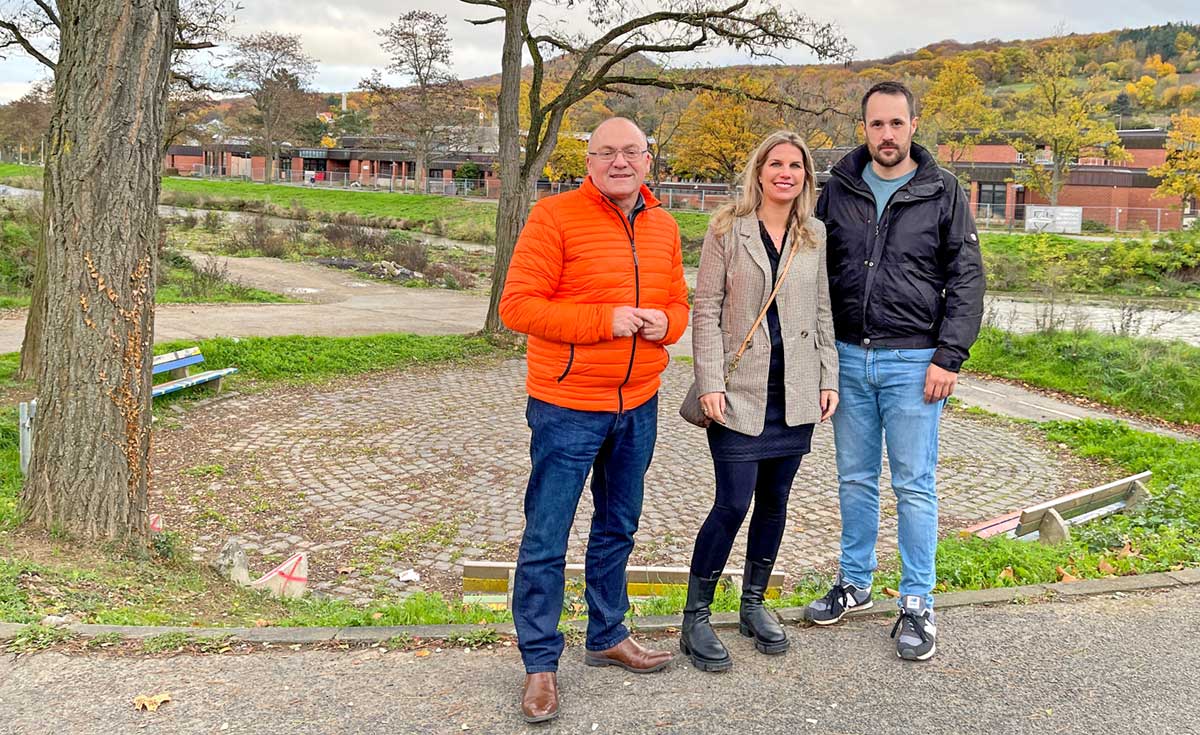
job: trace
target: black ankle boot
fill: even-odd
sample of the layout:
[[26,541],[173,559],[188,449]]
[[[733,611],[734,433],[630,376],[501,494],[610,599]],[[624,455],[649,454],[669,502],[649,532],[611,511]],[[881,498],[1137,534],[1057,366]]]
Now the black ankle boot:
[[704,579],[694,575],[689,575],[687,598],[684,610],[680,647],[681,651],[688,656],[696,669],[703,671],[718,672],[730,669],[733,662],[728,652],[710,624],[710,607],[720,578],[719,574],[710,579]]
[[763,602],[773,567],[773,563],[753,561],[748,560],[744,571],[743,584],[739,617],[740,621],[739,630],[741,635],[754,638],[756,648],[761,652],[767,654],[780,654],[788,651],[789,643],[786,633],[774,614],[764,608]]

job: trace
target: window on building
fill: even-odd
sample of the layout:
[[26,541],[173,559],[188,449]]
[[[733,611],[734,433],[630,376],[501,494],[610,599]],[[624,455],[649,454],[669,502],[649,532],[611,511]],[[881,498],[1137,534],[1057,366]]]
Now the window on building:
[[984,218],[1003,218],[1005,214],[1006,201],[1007,197],[1006,184],[981,182],[979,186],[977,217]]

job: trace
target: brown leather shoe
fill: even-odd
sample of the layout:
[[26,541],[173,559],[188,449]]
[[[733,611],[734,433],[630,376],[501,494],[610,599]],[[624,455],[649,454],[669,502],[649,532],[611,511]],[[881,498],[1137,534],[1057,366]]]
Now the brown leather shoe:
[[524,720],[529,723],[536,723],[552,720],[558,716],[558,692],[555,672],[540,672],[526,675],[522,694],[521,709]]
[[585,664],[592,666],[618,666],[630,672],[640,674],[656,672],[666,667],[673,659],[673,654],[668,651],[643,648],[631,638],[627,638],[613,647],[603,651],[587,651],[585,655]]

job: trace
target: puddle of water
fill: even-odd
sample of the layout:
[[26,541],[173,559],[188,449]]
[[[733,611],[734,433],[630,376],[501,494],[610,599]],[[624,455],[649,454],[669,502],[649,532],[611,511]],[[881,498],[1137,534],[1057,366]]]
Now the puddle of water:
[[305,287],[293,287],[285,289],[285,293],[304,294],[310,294],[319,293],[322,289]]

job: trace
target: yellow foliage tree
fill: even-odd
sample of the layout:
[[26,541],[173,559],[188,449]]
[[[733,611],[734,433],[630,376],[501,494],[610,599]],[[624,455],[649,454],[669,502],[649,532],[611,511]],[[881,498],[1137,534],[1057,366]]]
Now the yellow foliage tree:
[[1125,89],[1126,93],[1143,107],[1148,108],[1154,105],[1155,99],[1155,88],[1157,83],[1155,79],[1144,74],[1136,83],[1130,83],[1126,84]]
[[544,175],[551,181],[558,181],[582,178],[586,175],[586,164],[587,142],[571,135],[560,133],[557,144],[547,164],[543,170]]
[[[1125,160],[1127,156],[1102,100],[1104,80],[1094,77],[1082,86],[1074,79],[1074,62],[1070,53],[1061,49],[1049,49],[1039,53],[1026,80],[1033,87],[1019,97],[1020,109],[1015,120],[1016,128],[1024,133],[1010,142],[1024,156],[1028,165],[1014,172],[1014,177],[1030,189],[1045,194],[1053,205],[1057,205],[1058,195],[1068,178],[1071,168],[1081,155],[1100,153],[1110,160]],[[1038,153],[1049,153],[1048,161]]]
[[1158,78],[1162,78],[1177,73],[1177,69],[1174,65],[1164,61],[1159,54],[1156,54],[1146,59],[1145,66],[1146,71],[1153,73]]
[[1175,37],[1174,46],[1177,54],[1182,55],[1192,50],[1196,42],[1196,37],[1186,31],[1180,31]]
[[999,125],[999,115],[991,106],[983,84],[966,59],[957,58],[947,61],[935,79],[930,89],[923,97],[920,127],[930,135],[928,139],[935,147],[939,142],[946,145],[948,163],[955,163],[967,157],[978,142],[994,134]]
[[[759,113],[751,104],[722,94],[705,91],[697,95],[685,113],[682,125],[683,133],[676,147],[672,168],[678,173],[732,183],[751,152],[761,139],[777,125],[777,120]],[[734,85],[743,90],[760,89],[765,85],[755,80],[743,78]]]
[[1168,134],[1166,147],[1168,152],[1166,161],[1163,165],[1151,168],[1147,173],[1161,180],[1156,190],[1156,196],[1181,196],[1185,201],[1200,202],[1200,116],[1192,115],[1188,110],[1171,117],[1171,128]]

